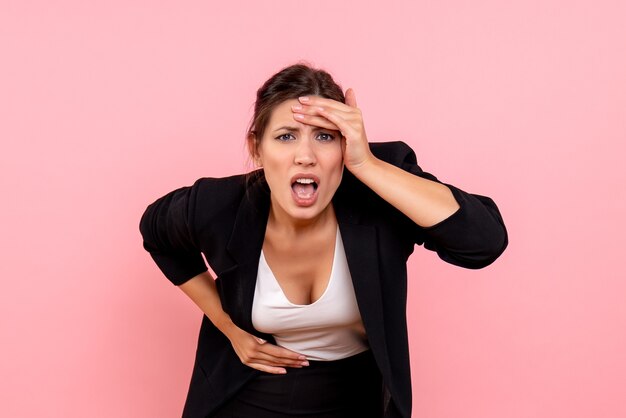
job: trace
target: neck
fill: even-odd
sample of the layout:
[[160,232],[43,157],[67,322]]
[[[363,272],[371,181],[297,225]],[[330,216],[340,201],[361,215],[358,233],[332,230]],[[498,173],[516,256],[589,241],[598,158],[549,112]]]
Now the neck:
[[290,235],[300,235],[317,231],[336,223],[336,219],[334,209],[331,202],[321,213],[315,217],[310,219],[297,219],[290,216],[272,203],[270,207],[270,212],[268,220],[268,229],[272,229]]

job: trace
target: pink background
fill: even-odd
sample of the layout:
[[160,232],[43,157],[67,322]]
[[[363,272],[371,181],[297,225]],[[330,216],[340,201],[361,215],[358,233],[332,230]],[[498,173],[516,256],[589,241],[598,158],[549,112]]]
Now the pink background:
[[282,67],[303,58],[332,72],[344,88],[354,87],[371,141],[404,140],[413,146],[424,169],[465,190],[494,197],[506,219],[511,245],[501,259],[485,270],[471,271],[444,264],[434,254],[419,248],[411,261],[409,307],[415,418],[626,417],[626,275],[623,256],[626,204],[624,160],[626,132],[626,3],[622,1],[539,0],[391,1],[383,9],[377,1],[250,1],[243,3],[188,1],[2,1],[0,7],[0,182],[2,197],[0,325],[0,417],[179,417],[189,381],[201,315],[197,307],[163,277],[142,247],[137,223],[146,205],[166,192],[203,176],[221,176],[247,170],[243,139],[257,87]]

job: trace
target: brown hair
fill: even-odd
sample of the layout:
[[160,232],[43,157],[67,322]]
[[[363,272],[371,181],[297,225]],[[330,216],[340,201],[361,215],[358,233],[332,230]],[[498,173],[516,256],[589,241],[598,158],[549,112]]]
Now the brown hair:
[[257,91],[254,113],[247,132],[248,150],[253,159],[257,153],[257,148],[262,138],[274,108],[285,100],[296,99],[301,96],[314,95],[331,99],[345,103],[345,97],[341,87],[333,79],[329,73],[321,69],[316,69],[307,63],[302,62],[284,68],[267,80]]

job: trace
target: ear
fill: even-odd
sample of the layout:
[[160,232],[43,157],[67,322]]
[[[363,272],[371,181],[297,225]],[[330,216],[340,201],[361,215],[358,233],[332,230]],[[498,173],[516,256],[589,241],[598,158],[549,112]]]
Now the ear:
[[254,163],[258,167],[262,167],[262,160],[258,148],[259,143],[258,142],[256,134],[252,132],[250,132],[247,137],[247,143],[248,151]]

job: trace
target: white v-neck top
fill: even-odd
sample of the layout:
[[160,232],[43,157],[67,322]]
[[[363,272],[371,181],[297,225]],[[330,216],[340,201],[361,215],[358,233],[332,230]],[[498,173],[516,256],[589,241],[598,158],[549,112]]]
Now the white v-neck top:
[[311,304],[303,305],[294,304],[288,300],[261,252],[252,310],[252,322],[256,330],[273,335],[278,345],[304,355],[310,360],[330,361],[345,358],[363,352],[369,348],[356,299],[341,237],[338,227],[332,269],[326,289],[320,298]]

